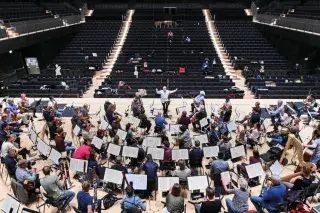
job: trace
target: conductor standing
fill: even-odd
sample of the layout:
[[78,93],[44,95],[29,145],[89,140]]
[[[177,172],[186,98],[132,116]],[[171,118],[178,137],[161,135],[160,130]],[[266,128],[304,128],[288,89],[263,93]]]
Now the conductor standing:
[[176,92],[178,90],[176,89],[171,91],[166,89],[166,86],[164,86],[162,90],[158,90],[156,87],[156,92],[158,95],[159,93],[161,97],[161,101],[163,108],[163,113],[164,117],[168,117],[168,107],[170,103],[169,96],[171,94]]

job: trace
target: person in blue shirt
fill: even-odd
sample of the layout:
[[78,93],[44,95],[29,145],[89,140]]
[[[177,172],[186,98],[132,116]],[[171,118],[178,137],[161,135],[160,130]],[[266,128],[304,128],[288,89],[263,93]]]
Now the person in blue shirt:
[[167,125],[167,123],[164,117],[162,117],[160,111],[157,116],[155,118],[155,124],[156,126],[161,128],[162,129],[160,130],[165,129],[165,125]]
[[213,178],[214,185],[216,190],[215,191],[215,195],[216,197],[220,197],[220,195],[222,187],[221,176],[220,174],[223,172],[229,171],[229,166],[228,162],[223,160],[224,156],[224,153],[220,152],[218,154],[218,159],[212,162],[210,166],[211,166],[211,175]]
[[262,212],[262,208],[263,208],[267,209],[269,213],[274,213],[278,212],[278,205],[284,202],[284,196],[286,192],[286,187],[285,185],[281,183],[281,178],[277,175],[273,175],[271,178],[271,186],[264,188],[262,197],[254,196],[253,195],[250,199],[252,203],[255,207],[258,212]]
[[204,91],[200,91],[200,94],[195,97],[192,104],[191,105],[191,112],[194,113],[196,109],[197,112],[198,111],[200,110],[200,106],[205,105],[204,103],[205,97],[205,93]]
[[144,203],[142,201],[139,196],[134,195],[134,191],[132,187],[131,186],[127,186],[125,190],[126,192],[126,196],[121,202],[121,213],[134,212],[138,212],[138,209],[141,209],[142,211],[146,211],[146,207]]
[[[79,191],[77,195],[78,209],[79,210],[83,213],[91,213],[96,212],[101,213],[101,200],[99,199],[98,198],[96,203],[95,203],[92,196],[89,194],[90,184],[88,181],[84,181],[82,184],[82,191]],[[96,211],[93,211],[94,210]]]
[[195,168],[201,166],[202,168],[202,160],[204,156],[204,152],[203,151],[200,147],[200,141],[196,140],[195,143],[195,147],[192,148],[192,150],[190,150],[189,154],[189,158],[190,166],[191,168]]
[[143,166],[143,170],[147,176],[147,190],[146,195],[149,196],[151,195],[152,191],[156,190],[155,189],[155,185],[157,177],[158,165],[158,164],[154,162],[151,154],[148,154],[147,156],[147,160],[145,164]]
[[275,118],[279,118],[280,116],[280,112],[284,109],[284,105],[282,100],[278,100],[277,105],[275,110],[271,111],[269,111],[270,116],[273,124],[275,123]]
[[95,171],[96,175],[100,178],[104,178],[102,177],[101,176],[102,172],[102,168],[101,166],[96,159],[97,155],[96,157],[95,151],[94,153],[91,153],[89,159],[88,163],[88,167],[92,169],[95,168]]

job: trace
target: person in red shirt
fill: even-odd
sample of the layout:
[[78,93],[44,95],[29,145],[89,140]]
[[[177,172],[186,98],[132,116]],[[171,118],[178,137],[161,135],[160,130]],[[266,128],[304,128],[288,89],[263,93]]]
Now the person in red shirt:
[[72,141],[65,141],[66,132],[63,131],[63,128],[59,127],[57,130],[57,132],[55,138],[56,147],[57,151],[62,152],[66,151],[68,155],[71,151],[71,155],[72,155],[76,148],[73,146],[72,145]]
[[90,158],[90,154],[93,149],[94,151],[94,145],[89,145],[85,143],[83,144],[77,149],[76,150],[73,155],[73,158],[77,159],[81,159],[86,160]]

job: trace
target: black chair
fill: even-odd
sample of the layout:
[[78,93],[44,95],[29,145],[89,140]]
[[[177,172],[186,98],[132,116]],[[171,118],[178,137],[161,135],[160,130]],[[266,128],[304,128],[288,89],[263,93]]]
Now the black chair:
[[[52,206],[58,208],[59,211],[63,210],[61,209],[65,203],[66,202],[66,198],[58,199],[60,200],[55,200],[47,194],[45,193],[43,193],[43,194],[46,199],[45,199],[43,204],[37,206],[37,208],[41,213],[40,208],[43,207],[43,212],[45,212],[46,205],[48,206]],[[43,199],[42,197],[41,199]]]

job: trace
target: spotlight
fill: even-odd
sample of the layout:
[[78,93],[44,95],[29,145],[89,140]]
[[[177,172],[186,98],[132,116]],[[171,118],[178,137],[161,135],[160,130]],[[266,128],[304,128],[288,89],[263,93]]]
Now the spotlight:
[[9,53],[12,54],[12,50],[9,50]]

